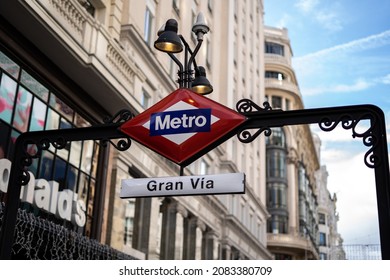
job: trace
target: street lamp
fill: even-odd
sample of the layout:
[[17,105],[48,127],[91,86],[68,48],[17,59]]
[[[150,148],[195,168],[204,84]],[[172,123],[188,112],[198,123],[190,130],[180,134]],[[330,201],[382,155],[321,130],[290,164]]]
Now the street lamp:
[[[210,30],[205,21],[203,14],[199,12],[197,19],[192,28],[192,31],[196,34],[197,44],[193,52],[182,35],[178,34],[178,22],[174,19],[169,19],[161,28],[158,32],[158,37],[153,46],[160,51],[167,53],[178,66],[179,67],[178,76],[179,76],[178,81],[180,88],[190,88],[195,92],[202,95],[210,94],[214,89],[206,77],[206,71],[204,67],[200,66],[198,67],[196,63],[195,58],[202,44],[204,35]],[[183,44],[185,49],[184,66],[174,54],[179,53],[183,51]],[[194,65],[194,71],[192,68]]]

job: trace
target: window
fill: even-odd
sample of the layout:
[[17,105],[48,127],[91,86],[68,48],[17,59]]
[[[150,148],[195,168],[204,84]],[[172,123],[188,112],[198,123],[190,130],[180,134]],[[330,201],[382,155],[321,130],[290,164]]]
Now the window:
[[275,127],[277,128],[272,128],[272,131],[271,136],[267,137],[266,142],[267,145],[278,146],[284,148],[285,148],[286,145],[285,136],[283,129],[279,127]]
[[147,109],[150,105],[151,98],[147,91],[144,89],[142,89],[142,93],[140,102],[143,108]]
[[285,79],[285,75],[283,73],[274,71],[266,71],[265,74],[265,78],[270,78],[280,80],[280,81]]
[[269,42],[265,42],[265,52],[271,54],[275,54],[279,55],[284,56],[284,46],[276,43]]
[[291,101],[288,99],[286,99],[285,102],[286,106],[285,104],[285,110],[291,110]]
[[267,222],[267,232],[275,234],[279,234],[288,233],[288,220],[287,216],[277,215],[271,215],[271,217]]
[[327,260],[327,254],[324,253],[320,253],[319,256],[320,260]]
[[149,46],[152,42],[153,30],[153,23],[154,17],[152,12],[149,7],[146,7],[145,13],[144,30],[144,40]]
[[274,182],[272,183],[268,183],[267,186],[267,207],[270,208],[274,208],[272,209],[279,208],[286,209],[287,207],[287,185],[283,183]]
[[319,213],[319,224],[327,225],[326,224],[326,218],[325,214],[321,213]]
[[200,175],[205,175],[209,173],[209,167],[208,163],[204,160],[202,159],[200,163]]
[[95,12],[95,9],[93,5],[90,0],[78,0],[78,1],[85,9],[91,16],[94,16]]
[[131,199],[127,201],[125,212],[125,219],[124,238],[124,243],[127,244],[131,245],[132,243],[133,232],[134,224],[134,219],[135,203],[135,199]]
[[326,244],[326,235],[325,233],[321,233],[320,231],[320,235],[319,246],[326,246],[327,242]]
[[292,256],[291,255],[283,254],[275,254],[275,260],[292,260]]
[[281,109],[282,107],[282,98],[278,96],[272,96],[272,105],[273,109]]
[[270,178],[286,178],[286,153],[284,150],[274,149],[269,149],[271,150],[267,150],[267,176]]

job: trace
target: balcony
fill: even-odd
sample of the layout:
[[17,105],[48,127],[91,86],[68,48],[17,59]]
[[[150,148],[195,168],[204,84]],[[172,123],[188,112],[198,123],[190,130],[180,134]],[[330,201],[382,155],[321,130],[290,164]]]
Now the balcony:
[[291,68],[291,61],[287,58],[284,56],[276,54],[266,53],[264,55],[265,60],[265,64],[275,64],[290,68]]
[[272,250],[272,248],[276,248],[280,249],[285,252],[286,251],[290,251],[294,255],[307,256],[305,257],[311,258],[318,259],[319,257],[317,248],[313,244],[309,238],[306,238],[300,235],[286,234],[277,234],[267,233],[267,246]]
[[265,89],[276,89],[292,93],[296,95],[300,98],[302,98],[299,88],[297,85],[286,80],[280,80],[272,78],[265,78]]

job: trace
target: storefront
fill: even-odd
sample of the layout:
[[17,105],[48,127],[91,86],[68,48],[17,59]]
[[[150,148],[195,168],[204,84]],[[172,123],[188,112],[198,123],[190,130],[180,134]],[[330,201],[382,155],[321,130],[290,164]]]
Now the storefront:
[[[69,142],[63,150],[52,147],[42,152],[41,157],[33,159],[32,165],[28,168],[31,178],[29,184],[22,189],[20,209],[18,215],[13,252],[13,258],[42,259],[122,259],[131,257],[100,243],[102,231],[104,197],[106,190],[107,163],[109,156],[108,149],[93,141]],[[32,131],[86,127],[99,121],[96,116],[100,113],[103,117],[108,114],[98,106],[94,100],[90,99],[63,73],[57,68],[5,21],[1,19],[0,62],[0,170],[1,174],[0,191],[0,225],[4,211],[9,174],[12,164],[15,140],[21,133]]]

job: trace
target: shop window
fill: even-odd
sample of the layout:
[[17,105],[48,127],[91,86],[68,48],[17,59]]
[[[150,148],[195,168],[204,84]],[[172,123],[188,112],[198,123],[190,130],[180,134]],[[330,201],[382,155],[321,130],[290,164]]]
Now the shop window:
[[[1,51],[0,52],[0,159],[6,158],[10,161],[13,157],[15,140],[22,133],[29,131],[36,131],[90,126],[90,124],[59,98],[56,92],[47,85],[40,82]],[[97,165],[97,158],[99,151],[99,144],[93,141],[69,142],[64,149],[56,149],[52,144],[48,150],[43,150],[39,158],[34,158],[28,169],[34,176],[36,180],[41,179],[48,181],[55,180],[58,184],[58,191],[70,190],[77,194],[78,199],[83,201],[85,206],[85,222],[81,225],[70,220],[65,220],[57,215],[27,203],[22,204],[24,208],[39,216],[49,217],[54,222],[65,225],[69,228],[81,233],[88,233],[92,224],[93,203],[95,190],[95,184]],[[27,150],[35,153],[36,146],[30,145]],[[0,194],[2,200],[5,194]]]

